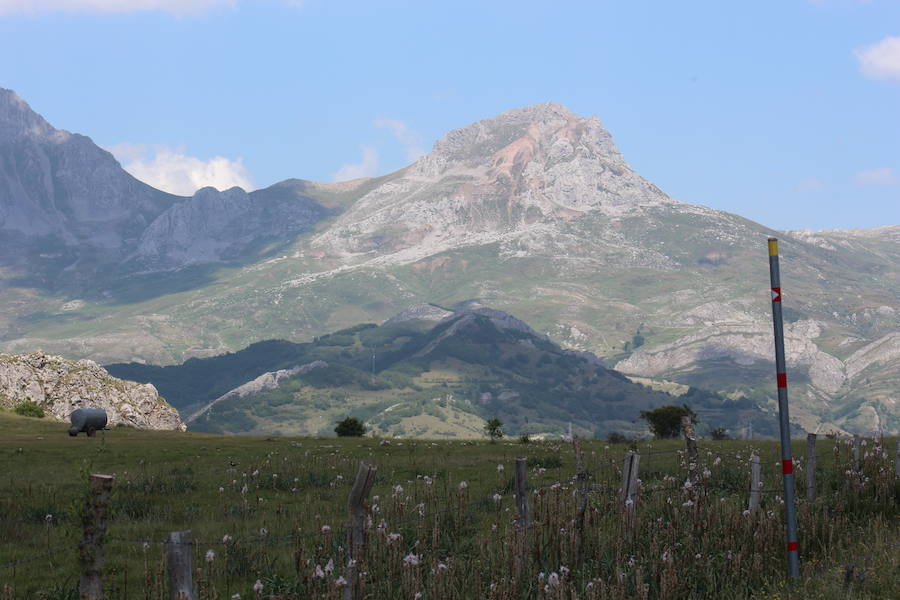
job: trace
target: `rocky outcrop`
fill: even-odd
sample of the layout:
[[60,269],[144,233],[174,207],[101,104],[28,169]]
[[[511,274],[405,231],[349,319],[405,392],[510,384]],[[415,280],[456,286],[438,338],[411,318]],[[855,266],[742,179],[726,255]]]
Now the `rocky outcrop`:
[[70,413],[78,408],[98,408],[107,412],[109,427],[121,424],[147,429],[168,430],[185,430],[177,411],[158,395],[156,388],[150,384],[141,384],[114,378],[104,369],[91,360],[69,361],[57,356],[49,356],[40,350],[31,354],[19,355],[0,354],[0,403],[7,408],[12,408],[23,402],[32,401],[60,420],[68,420]]
[[278,388],[280,382],[291,377],[304,374],[316,369],[327,367],[329,363],[319,360],[310,363],[294,367],[290,369],[285,369],[264,373],[252,380],[233,389],[205,405],[205,406],[188,417],[185,421],[189,424],[195,421],[220,402],[236,397],[242,397]]
[[314,245],[336,256],[380,254],[384,263],[404,264],[446,249],[528,238],[528,232],[536,227],[542,231],[541,237],[552,239],[560,233],[556,224],[590,212],[609,218],[641,215],[648,208],[678,204],[630,168],[597,117],[581,118],[557,103],[545,103],[510,111],[451,132],[435,144],[433,151],[361,197],[337,222],[314,241]]

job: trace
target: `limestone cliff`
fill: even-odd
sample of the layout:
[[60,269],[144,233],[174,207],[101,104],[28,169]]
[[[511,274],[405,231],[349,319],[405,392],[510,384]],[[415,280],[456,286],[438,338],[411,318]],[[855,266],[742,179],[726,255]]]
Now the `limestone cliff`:
[[50,356],[39,350],[31,354],[19,355],[0,354],[0,405],[10,409],[25,401],[35,402],[56,418],[66,421],[71,412],[79,408],[98,408],[107,411],[109,426],[123,424],[146,429],[185,429],[177,411],[158,395],[156,388],[150,384],[141,384],[114,378],[104,369],[91,360],[69,361],[57,356]]

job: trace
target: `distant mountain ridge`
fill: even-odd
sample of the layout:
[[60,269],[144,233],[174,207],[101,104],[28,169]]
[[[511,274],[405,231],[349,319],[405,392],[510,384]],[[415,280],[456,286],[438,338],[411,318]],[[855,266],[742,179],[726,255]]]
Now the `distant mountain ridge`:
[[203,188],[189,198],[169,194],[142,183],[126,172],[111,154],[95,145],[89,138],[53,128],[12,91],[0,88],[0,230],[3,235],[3,265],[63,276],[74,285],[79,278],[97,278],[101,265],[123,275],[136,271],[157,271],[238,258],[267,241],[281,241],[308,229],[330,211],[301,192],[302,186],[278,185],[248,194],[239,187],[220,192],[212,188]]
[[[510,314],[472,302],[447,310],[418,305],[399,313],[380,326],[363,324],[317,338],[313,343],[264,342],[226,356],[189,361],[181,366],[158,367],[133,364],[108,365],[111,374],[152,383],[173,399],[191,429],[223,433],[331,435],[335,422],[347,416],[359,417],[377,434],[423,437],[481,437],[487,418],[500,417],[508,434],[562,435],[570,425],[578,435],[646,434],[646,424],[639,418],[640,410],[686,402],[700,414],[703,432],[719,426],[737,433],[742,419],[757,418],[757,434],[774,436],[776,428],[765,424],[765,416],[750,401],[731,401],[691,387],[681,398],[654,391],[604,367],[595,357],[563,349]],[[234,388],[220,395],[218,390],[230,386]]]
[[[91,357],[103,361],[142,360],[165,364],[226,353],[264,338],[307,340],[360,322],[380,322],[416,302],[448,307],[473,298],[521,318],[542,335],[575,351],[589,351],[630,375],[666,379],[735,398],[747,397],[770,413],[775,407],[765,238],[781,237],[792,419],[808,430],[900,431],[900,349],[900,228],[893,226],[863,231],[779,232],[736,215],[674,200],[630,169],[597,117],[579,117],[556,103],[514,109],[449,133],[414,164],[381,177],[329,185],[293,179],[256,192],[202,190],[189,199],[147,193],[147,216],[130,212],[109,240],[128,240],[115,253],[84,245],[74,233],[28,234],[3,223],[26,223],[24,216],[0,222],[0,291],[0,348],[23,353],[41,347],[73,357]],[[1,145],[2,177],[25,189],[44,190],[42,181],[75,177],[86,189],[96,184],[86,163],[76,171],[56,168],[72,161],[24,160],[25,152]],[[47,149],[58,136],[18,106],[5,126],[34,131]],[[20,197],[2,193],[0,214],[26,214]],[[114,181],[128,181],[122,171],[108,167]],[[87,195],[87,212],[100,210]],[[115,201],[129,207],[131,196]]]

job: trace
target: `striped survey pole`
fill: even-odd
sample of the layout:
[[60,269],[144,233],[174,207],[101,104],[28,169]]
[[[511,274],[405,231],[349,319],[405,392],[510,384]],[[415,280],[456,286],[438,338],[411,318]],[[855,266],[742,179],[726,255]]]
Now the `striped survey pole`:
[[778,253],[778,239],[769,237],[768,244],[776,362],[776,374],[778,398],[782,466],[784,486],[784,495],[787,538],[788,573],[791,578],[799,578],[799,550],[798,546],[793,467],[790,432],[783,329],[782,300]]

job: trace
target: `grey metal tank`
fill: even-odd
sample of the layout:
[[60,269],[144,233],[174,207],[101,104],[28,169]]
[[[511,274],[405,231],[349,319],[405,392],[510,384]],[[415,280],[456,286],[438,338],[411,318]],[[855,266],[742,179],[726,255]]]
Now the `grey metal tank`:
[[75,437],[81,432],[85,432],[90,437],[94,436],[95,432],[106,427],[108,420],[105,410],[88,408],[89,409],[76,409],[70,415],[71,426],[69,429],[69,435]]

